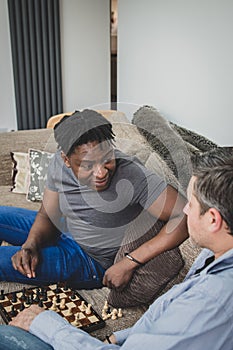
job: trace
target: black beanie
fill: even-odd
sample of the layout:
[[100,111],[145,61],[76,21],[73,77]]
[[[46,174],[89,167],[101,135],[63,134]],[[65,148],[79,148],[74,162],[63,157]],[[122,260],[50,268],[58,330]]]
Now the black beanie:
[[55,125],[54,130],[54,136],[58,146],[62,149],[65,154],[68,154],[73,144],[77,143],[80,138],[90,130],[100,127],[104,125],[108,125],[111,131],[112,126],[110,122],[99,113],[93,110],[86,109],[82,111],[76,111],[70,116],[66,115],[62,118],[60,122]]

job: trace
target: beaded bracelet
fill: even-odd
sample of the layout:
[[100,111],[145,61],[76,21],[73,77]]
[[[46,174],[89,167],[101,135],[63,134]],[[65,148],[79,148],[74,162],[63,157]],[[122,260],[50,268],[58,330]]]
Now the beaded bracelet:
[[130,253],[125,253],[125,255],[124,253],[125,257],[134,262],[141,266],[145,265],[143,264],[145,263],[140,262],[129,254]]

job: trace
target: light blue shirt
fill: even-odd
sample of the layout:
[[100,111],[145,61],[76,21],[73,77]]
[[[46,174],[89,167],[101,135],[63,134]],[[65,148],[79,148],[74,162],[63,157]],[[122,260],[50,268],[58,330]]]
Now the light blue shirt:
[[114,333],[119,345],[106,344],[84,332],[70,325],[53,311],[46,311],[38,315],[31,324],[30,332],[53,346],[55,350],[98,350],[113,349],[140,350],[144,349],[173,350],[222,350],[233,350],[233,248],[213,262],[198,274],[194,274],[196,270],[204,265],[205,259],[213,254],[208,250],[204,249],[193,265],[185,280],[171,289],[155,301],[133,327]]

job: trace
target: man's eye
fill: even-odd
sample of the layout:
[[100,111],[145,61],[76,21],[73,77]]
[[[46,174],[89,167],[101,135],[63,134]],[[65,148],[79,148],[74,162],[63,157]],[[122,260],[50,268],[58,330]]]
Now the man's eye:
[[104,160],[103,164],[105,164],[109,163],[114,159],[110,158],[107,158],[109,159]]
[[92,168],[92,164],[81,164],[81,167],[86,170],[91,170]]

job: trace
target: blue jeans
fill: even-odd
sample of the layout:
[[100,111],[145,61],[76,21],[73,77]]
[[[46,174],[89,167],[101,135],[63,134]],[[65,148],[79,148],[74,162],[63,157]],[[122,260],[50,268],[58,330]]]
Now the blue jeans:
[[51,350],[54,348],[49,345],[30,333],[21,329],[17,327],[3,325],[1,326],[0,327],[0,350]]
[[71,238],[67,235],[63,233],[55,245],[42,248],[40,258],[40,262],[37,267],[36,272],[36,277],[30,279],[15,270],[12,265],[11,258],[17,251],[21,249],[21,246],[26,240],[31,227],[38,212],[26,209],[13,207],[6,207],[2,206],[0,209],[0,243],[4,240],[13,246],[0,246],[0,281],[11,281],[28,284],[43,285],[64,281],[68,281],[70,286],[77,288],[97,288],[102,286],[102,280],[105,270],[100,264],[83,251],[81,247]]

